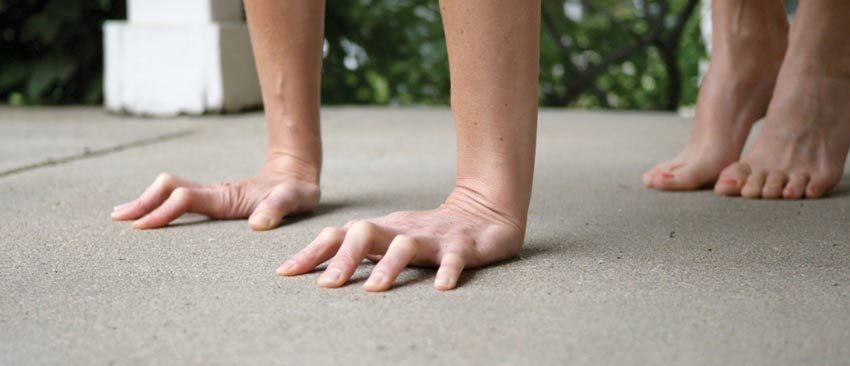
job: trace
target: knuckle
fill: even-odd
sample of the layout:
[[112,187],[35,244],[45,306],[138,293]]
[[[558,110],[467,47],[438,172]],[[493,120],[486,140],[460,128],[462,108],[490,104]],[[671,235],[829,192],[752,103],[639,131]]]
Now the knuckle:
[[400,248],[400,249],[411,250],[416,248],[416,241],[413,237],[403,234],[399,234],[393,239],[392,246],[396,246]]
[[404,234],[398,234],[397,236],[396,234],[395,240],[397,240],[400,242],[410,242],[414,241],[414,238],[408,235]]
[[158,176],[156,180],[160,185],[167,187],[172,187],[176,185],[176,178],[175,176],[171,174],[166,172],[161,172]]
[[275,185],[272,189],[269,194],[271,196],[281,196],[287,198],[291,197],[294,193],[294,189],[290,183],[282,183]]
[[330,227],[330,226],[322,229],[319,235],[325,237],[329,238],[334,237],[340,235],[342,231],[340,228],[336,227]]
[[189,200],[191,197],[191,192],[188,188],[180,187],[174,190],[172,194],[175,198],[181,200],[181,201],[185,200]]
[[239,192],[231,187],[223,186],[218,186],[215,190],[217,196],[220,202],[223,206],[230,207],[235,207],[238,202],[240,202],[240,197]]
[[374,231],[374,224],[363,220],[359,220],[354,222],[351,226],[351,230],[355,232],[359,232],[365,235],[371,235]]

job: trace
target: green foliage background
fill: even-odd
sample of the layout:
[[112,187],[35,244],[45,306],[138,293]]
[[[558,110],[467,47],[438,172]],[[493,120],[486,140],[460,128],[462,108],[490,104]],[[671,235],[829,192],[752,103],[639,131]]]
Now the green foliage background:
[[[449,76],[445,43],[437,0],[351,0],[327,2],[325,61],[323,67],[323,104],[447,104],[449,99]],[[109,19],[123,19],[126,15],[125,0],[0,0],[0,101],[12,104],[40,104],[99,103],[102,98],[102,21]],[[541,106],[565,106],[558,97],[571,76],[558,51],[557,41],[568,43],[575,65],[588,67],[607,53],[634,41],[635,34],[647,31],[646,10],[638,8],[633,0],[543,0],[549,11],[563,12],[564,2],[585,4],[581,19],[570,19],[558,13],[561,40],[555,40],[545,32],[541,32]],[[657,109],[666,106],[667,72],[656,50],[652,46],[623,62],[613,64],[594,79],[612,108]],[[682,104],[692,104],[696,97],[699,61],[705,54],[698,27],[699,15],[697,11],[687,24],[678,51],[678,63],[682,73]],[[581,94],[569,105],[592,108],[601,106],[598,97],[588,91]],[[671,10],[681,7],[685,0],[668,0]]]

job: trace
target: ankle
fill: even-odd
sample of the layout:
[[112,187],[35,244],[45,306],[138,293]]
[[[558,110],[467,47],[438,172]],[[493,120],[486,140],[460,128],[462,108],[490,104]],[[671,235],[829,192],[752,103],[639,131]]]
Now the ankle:
[[835,50],[831,51],[825,50],[821,47],[816,47],[812,45],[804,46],[792,46],[789,50],[788,54],[783,65],[783,73],[801,74],[811,76],[820,76],[832,79],[839,79],[850,81],[850,49],[846,50]]

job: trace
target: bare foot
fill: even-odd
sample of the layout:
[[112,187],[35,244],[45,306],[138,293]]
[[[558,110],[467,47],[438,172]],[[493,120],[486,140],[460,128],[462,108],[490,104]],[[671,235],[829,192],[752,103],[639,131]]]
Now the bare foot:
[[850,2],[837,0],[802,2],[797,11],[790,35],[790,42],[777,83],[764,126],[754,145],[741,160],[725,169],[714,190],[720,195],[739,195],[749,198],[817,198],[830,191],[841,180],[850,142],[850,46],[845,38],[850,30]]
[[319,201],[318,170],[294,159],[284,157],[270,159],[256,176],[239,180],[208,185],[189,181],[163,172],[148,189],[137,199],[115,207],[111,215],[113,220],[136,220],[132,226],[137,229],[147,229],[165,226],[185,213],[198,213],[219,219],[229,219],[248,218],[250,227],[255,230],[267,230],[278,226],[284,216],[295,213],[309,211],[315,208]]
[[[787,22],[780,3],[777,18],[767,16],[773,12],[750,8],[736,2],[717,2],[713,10],[713,21],[716,30],[709,69],[700,89],[689,144],[673,159],[658,164],[643,175],[643,182],[646,187],[664,190],[694,190],[715,182],[722,169],[738,159],[753,124],[765,116],[787,42]],[[738,19],[739,23],[729,24],[732,19]]]
[[524,232],[524,223],[505,215],[487,206],[468,192],[456,190],[443,205],[436,209],[428,211],[404,211],[373,219],[351,222],[341,228],[325,228],[314,241],[282,265],[277,271],[278,275],[291,276],[306,273],[331,258],[330,264],[317,281],[321,287],[340,287],[348,281],[364,258],[378,262],[363,287],[367,291],[383,291],[390,288],[401,271],[408,265],[439,267],[434,284],[437,290],[449,290],[455,288],[462,269],[481,266],[516,256],[522,247]]
[[850,143],[850,74],[840,75],[831,75],[819,68],[803,70],[783,70],[779,83],[764,126],[754,145],[739,162],[730,166],[723,171],[715,189],[718,194],[754,198],[819,198],[840,182]]

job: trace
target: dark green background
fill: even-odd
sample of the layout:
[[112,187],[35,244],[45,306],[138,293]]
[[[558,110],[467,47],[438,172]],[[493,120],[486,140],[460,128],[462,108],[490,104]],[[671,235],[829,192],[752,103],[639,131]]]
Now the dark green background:
[[[436,0],[352,0],[328,2],[326,27],[327,49],[323,74],[323,104],[448,104],[449,84],[444,36]],[[570,89],[570,82],[609,54],[629,45],[650,30],[652,17],[658,17],[665,28],[672,26],[687,0],[648,1],[646,10],[636,6],[633,0],[607,0],[567,1],[585,6],[580,20],[565,17],[563,0],[544,0],[544,11],[561,38],[555,39],[550,31],[541,32],[541,58],[540,101],[545,106],[601,107],[629,109],[668,109],[675,106],[670,103],[669,65],[662,62],[658,44],[650,44],[623,60],[606,66],[591,79],[592,84]],[[100,103],[102,99],[102,21],[122,18],[126,17],[125,0],[0,0],[0,102],[18,105]],[[682,93],[676,104],[692,104],[696,97],[699,60],[706,56],[699,32],[699,11],[698,7],[686,24],[675,53],[675,63],[682,78],[677,82]],[[564,55],[556,41],[565,46],[576,69],[564,62]]]

